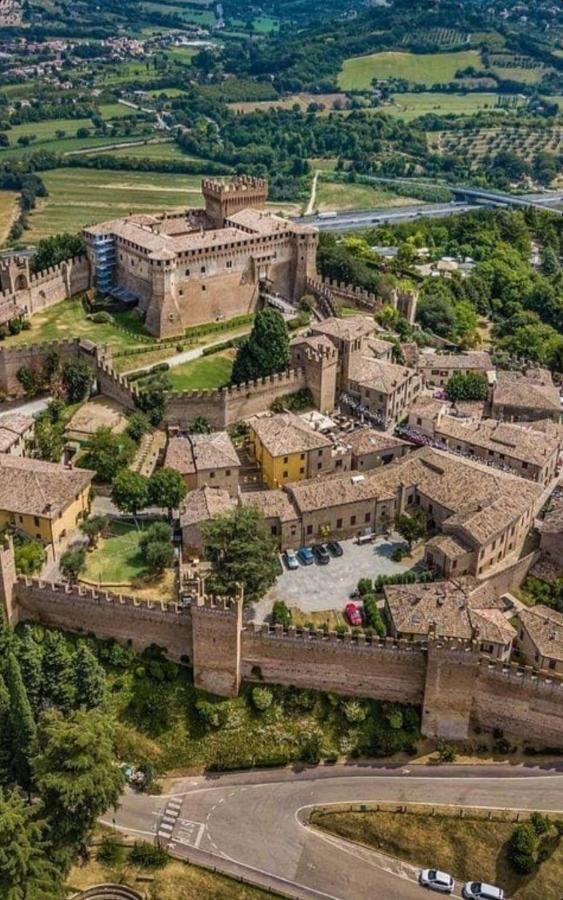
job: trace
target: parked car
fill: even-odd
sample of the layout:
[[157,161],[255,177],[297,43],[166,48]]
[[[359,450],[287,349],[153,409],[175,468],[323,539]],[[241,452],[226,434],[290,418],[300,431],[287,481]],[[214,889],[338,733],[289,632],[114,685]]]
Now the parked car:
[[449,874],[436,869],[423,869],[419,875],[419,883],[424,886],[436,891],[449,894],[453,891],[455,884],[453,877]]
[[297,553],[297,556],[300,562],[304,565],[312,565],[315,558],[312,549],[309,547],[301,547]]
[[329,541],[327,546],[331,554],[336,557],[339,557],[343,555],[343,549],[341,545],[338,541]]
[[296,552],[292,549],[288,549],[283,553],[285,564],[289,570],[294,570],[299,568],[299,564]]
[[502,889],[486,883],[478,882],[466,882],[462,891],[462,896],[468,900],[504,900],[505,895]]
[[326,544],[320,544],[318,545],[314,545],[312,549],[315,557],[318,564],[325,565],[329,563],[331,558]]
[[355,603],[351,602],[346,605],[345,609],[345,613],[348,620],[351,625],[355,627],[363,625],[363,619],[361,611]]

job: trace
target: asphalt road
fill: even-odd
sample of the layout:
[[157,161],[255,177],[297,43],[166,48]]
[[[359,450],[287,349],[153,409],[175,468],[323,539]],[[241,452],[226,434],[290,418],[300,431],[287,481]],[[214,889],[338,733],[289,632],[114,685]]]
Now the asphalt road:
[[[535,767],[479,766],[382,768],[354,765],[296,770],[289,769],[218,775],[196,776],[175,781],[170,795],[150,796],[127,791],[117,813],[108,813],[103,821],[129,834],[158,839],[175,856],[216,866],[222,870],[279,889],[284,887],[288,896],[340,900],[420,900],[425,896],[416,881],[417,868],[310,828],[306,823],[309,808],[322,804],[371,803],[380,801],[434,803],[487,808],[528,809],[563,812],[563,765],[560,770]],[[432,866],[434,860],[424,859],[420,865]],[[541,900],[561,900],[545,897]]]
[[343,212],[332,217],[328,217],[316,215],[298,218],[294,220],[300,223],[313,225],[320,230],[335,230],[342,231],[366,228],[373,225],[394,224],[419,218],[429,218],[456,215],[481,208],[477,204],[467,203],[453,203],[427,204],[419,204],[412,206],[406,206],[382,208],[361,211]]

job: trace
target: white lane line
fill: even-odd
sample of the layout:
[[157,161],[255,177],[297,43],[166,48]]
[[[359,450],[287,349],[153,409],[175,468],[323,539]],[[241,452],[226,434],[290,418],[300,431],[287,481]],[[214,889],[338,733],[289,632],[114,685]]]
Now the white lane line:
[[156,832],[152,831],[148,831],[122,826],[110,821],[99,819],[100,824],[105,825],[105,826],[124,833],[128,833],[142,835],[146,835],[154,838]]

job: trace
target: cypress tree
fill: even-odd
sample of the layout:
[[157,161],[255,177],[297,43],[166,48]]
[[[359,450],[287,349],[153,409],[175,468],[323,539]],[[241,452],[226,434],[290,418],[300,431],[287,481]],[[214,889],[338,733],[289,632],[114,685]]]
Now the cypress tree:
[[14,780],[25,790],[29,792],[32,784],[31,761],[35,749],[36,737],[36,727],[31,707],[23,681],[19,664],[13,652],[9,650],[6,666],[6,681],[10,699],[9,728],[11,747],[11,767]]
[[248,339],[239,349],[233,369],[232,378],[233,383],[237,384],[286,370],[290,361],[289,338],[286,323],[281,314],[275,309],[268,308],[257,312],[252,331]]
[[76,701],[77,705],[90,709],[104,705],[106,697],[105,674],[96,657],[87,644],[81,643],[75,654],[74,661],[76,693]]

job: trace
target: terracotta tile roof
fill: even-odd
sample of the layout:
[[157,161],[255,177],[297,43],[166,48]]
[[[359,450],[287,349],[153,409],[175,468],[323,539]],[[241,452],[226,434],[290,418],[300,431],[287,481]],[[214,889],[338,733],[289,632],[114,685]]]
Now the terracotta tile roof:
[[230,496],[228,492],[221,489],[205,486],[189,493],[185,501],[180,517],[181,527],[197,524],[208,520],[218,515],[224,515],[232,511],[236,505],[235,499]]
[[300,512],[302,513],[339,506],[366,500],[385,499],[392,499],[395,495],[393,491],[388,491],[384,488],[380,489],[373,482],[368,473],[362,473],[351,471],[346,473],[330,475],[313,479],[304,480],[287,486],[287,490],[293,498]]
[[547,370],[537,369],[524,373],[498,370],[497,379],[493,389],[493,404],[526,409],[543,410],[547,412],[561,412],[561,406],[559,390],[553,383],[551,375]]
[[354,359],[350,368],[349,379],[357,384],[385,394],[392,394],[404,383],[417,374],[415,370],[371,357],[363,356],[359,359]]
[[324,448],[332,446],[332,441],[321,433],[313,430],[298,416],[292,413],[285,413],[276,415],[258,416],[251,420],[250,424],[263,446],[273,457],[277,457]]
[[269,234],[277,232],[286,232],[291,230],[292,223],[267,211],[246,208],[234,213],[228,217],[227,222],[259,234]]
[[368,338],[367,345],[373,352],[376,357],[382,356],[390,352],[393,348],[393,343],[379,338]]
[[518,616],[532,642],[541,656],[563,662],[563,614],[541,604],[521,610]]
[[90,469],[70,468],[53,463],[22,457],[18,457],[1,454],[0,459],[0,509],[16,513],[33,515],[51,519],[57,518],[91,482],[94,474]]
[[316,334],[323,334],[341,340],[349,341],[368,336],[373,335],[376,329],[373,317],[358,315],[357,316],[331,317],[326,319],[321,322],[315,322],[311,327],[312,332]]
[[342,437],[343,443],[350,448],[354,456],[361,456],[380,451],[402,447],[412,447],[409,443],[386,432],[381,432],[368,427],[360,429]]
[[529,462],[541,467],[559,448],[559,437],[536,430],[532,424],[518,424],[506,423],[491,419],[469,420],[445,414],[436,425],[435,432],[436,436],[462,440],[482,449],[495,451],[522,462]]
[[454,581],[438,582],[426,584],[396,585],[384,587],[385,596],[394,626],[399,634],[411,634],[426,638],[430,629],[435,629],[436,636],[469,640],[474,636],[483,641],[505,645],[516,636],[516,631],[504,617],[497,604],[487,608],[472,606],[473,580],[461,578]]
[[429,418],[433,420],[441,413],[448,409],[449,405],[448,401],[439,399],[428,395],[419,395],[411,406],[409,413],[410,418],[414,417]]
[[192,474],[203,471],[240,467],[240,461],[230,438],[227,432],[215,432],[208,435],[175,435],[169,438],[164,465],[175,469],[184,475]]
[[0,417],[0,428],[7,430],[15,434],[20,436],[26,433],[34,425],[34,421],[33,417],[14,412],[15,413],[9,413]]
[[241,501],[244,505],[251,506],[261,511],[266,518],[277,518],[282,522],[295,521],[298,517],[297,511],[293,505],[288,494],[281,490],[268,490],[264,491],[253,491],[241,494]]
[[489,371],[494,369],[490,354],[484,351],[469,351],[464,353],[453,353],[449,354],[431,353],[420,353],[418,361],[418,368],[424,370],[428,369],[441,371],[452,370],[478,369],[484,371]]
[[558,579],[563,577],[563,557],[559,562],[542,552],[537,560],[533,564],[528,573],[530,575],[548,584],[552,584]]
[[458,559],[471,552],[472,548],[462,540],[454,535],[447,533],[437,535],[429,540],[426,545],[428,549],[437,548],[447,559],[452,560]]

